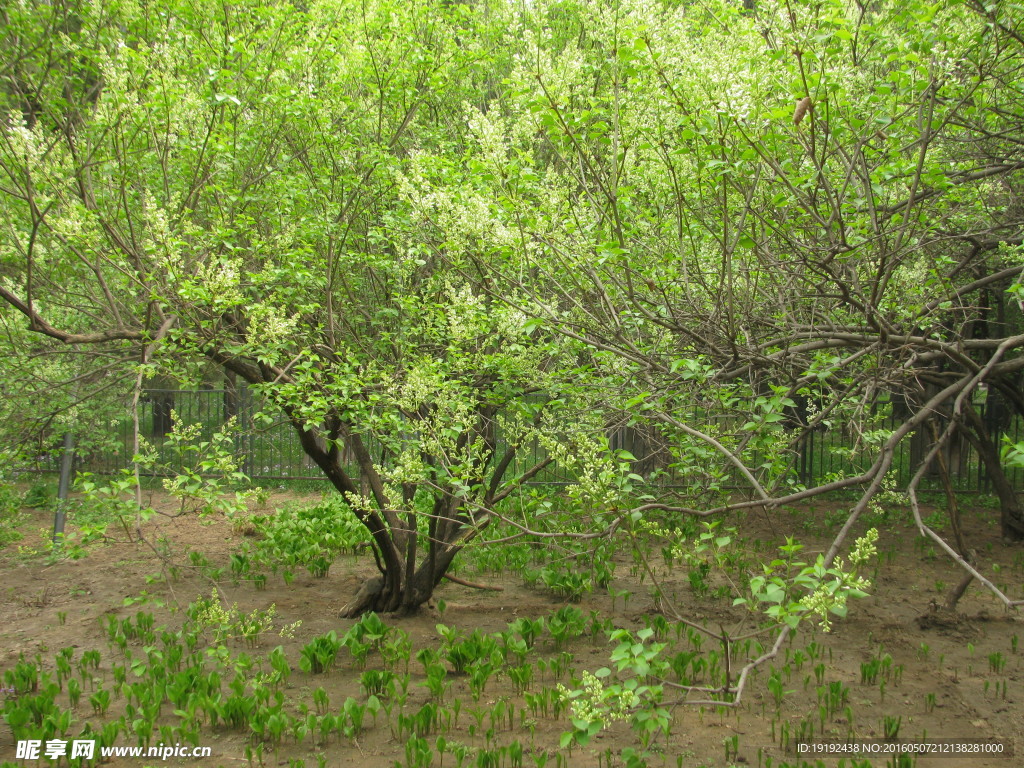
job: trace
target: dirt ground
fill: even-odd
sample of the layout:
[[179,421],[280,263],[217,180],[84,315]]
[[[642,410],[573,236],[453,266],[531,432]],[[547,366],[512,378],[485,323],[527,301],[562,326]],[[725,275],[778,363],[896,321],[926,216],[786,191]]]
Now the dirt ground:
[[[1023,633],[1020,614],[1008,612],[975,584],[970,587],[954,616],[932,611],[961,576],[951,563],[919,543],[906,519],[880,523],[878,576],[872,597],[852,603],[848,618],[836,621],[830,633],[804,628],[773,662],[787,692],[778,707],[767,689],[768,665],[754,677],[741,707],[725,714],[682,704],[673,708],[673,726],[651,766],[801,765],[799,757],[779,747],[784,723],[794,735],[801,719],[819,721],[820,685],[839,682],[849,691],[845,708],[825,718],[825,735],[880,738],[887,718],[900,718],[900,738],[1000,739],[1017,757],[917,758],[918,768],[1024,765],[1024,664],[1015,639]],[[108,613],[122,618],[146,609],[171,629],[181,626],[181,612],[172,610],[211,592],[212,583],[188,567],[186,551],[195,550],[223,566],[245,537],[243,527],[224,520],[156,518],[143,526],[148,543],[166,537],[169,562],[181,565],[178,581],[146,581],[165,563],[147,543],[111,541],[91,547],[86,558],[47,565],[43,556],[20,554],[16,543],[0,553],[0,672],[40,653],[45,668],[62,647],[102,650],[101,678],[113,658],[101,622]],[[219,586],[228,604],[237,602],[242,611],[276,605],[278,626],[302,621],[293,639],[268,638],[253,654],[260,655],[281,643],[294,670],[286,690],[291,705],[310,704],[313,688],[324,686],[334,709],[348,696],[360,696],[359,674],[347,659],[326,676],[298,672],[299,649],[312,638],[333,629],[342,634],[353,622],[337,618],[339,608],[374,570],[372,558],[366,554],[339,558],[325,578],[317,579],[300,569],[290,585],[271,575],[263,591],[225,579]],[[542,587],[526,588],[519,573],[475,573],[466,569],[462,576],[504,590],[482,591],[446,582],[435,596],[444,603],[413,617],[384,617],[410,635],[414,650],[438,646],[437,622],[495,633],[519,616],[547,616],[564,604]],[[622,748],[638,746],[625,722],[611,726],[588,745],[559,760],[559,735],[570,727],[566,718],[518,716],[515,725],[496,737],[503,744],[515,737],[527,745],[526,765],[606,766],[609,750],[617,766]],[[281,766],[298,757],[310,765],[386,767],[405,764],[405,746],[381,719],[369,725],[356,744],[284,743],[276,759]],[[964,514],[968,542],[995,583],[1005,584],[1014,598],[1024,597],[1024,549],[1002,543],[992,509],[976,508]],[[779,544],[784,534],[796,535],[811,553],[826,546],[832,532],[828,507],[776,512],[769,532],[762,516],[733,520],[747,539]],[[579,606],[585,616],[596,610],[629,630],[643,628],[655,611],[647,586],[631,576],[623,555],[609,592],[630,591],[628,603],[599,591],[584,596]],[[735,615],[728,600],[693,596],[682,568],[663,583],[689,617],[728,629]],[[204,728],[201,744],[212,747],[212,758],[158,762],[163,765],[243,766],[247,735],[238,731]],[[607,666],[610,647],[603,638],[582,637],[569,646],[575,671]],[[451,699],[461,697],[467,703],[449,739],[480,746],[480,732],[469,735],[473,707],[465,679],[455,678]],[[887,685],[862,683],[862,663],[886,654],[893,659]],[[39,545],[40,531],[53,525],[50,512],[31,512],[21,546]],[[500,675],[485,689],[488,702],[505,698],[526,712],[506,677]],[[413,660],[408,709],[428,700],[421,666]],[[0,724],[0,761],[14,761],[15,750],[10,727]],[[84,696],[75,711],[76,724],[96,720]],[[153,764],[139,758],[111,760],[112,767]],[[144,592],[162,603],[123,604]],[[266,505],[271,508],[292,496],[278,493]],[[550,676],[536,680],[535,689],[556,684]],[[556,657],[555,649],[546,644],[539,654]],[[265,765],[275,765],[274,755],[266,754]],[[877,757],[871,765],[892,764]],[[368,669],[381,661],[371,657]]]

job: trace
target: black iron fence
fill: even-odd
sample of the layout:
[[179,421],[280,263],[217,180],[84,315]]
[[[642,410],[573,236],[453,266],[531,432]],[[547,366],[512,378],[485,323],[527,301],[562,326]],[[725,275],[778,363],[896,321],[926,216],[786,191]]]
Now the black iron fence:
[[[175,419],[196,429],[195,442],[207,441],[233,419],[236,428],[227,431],[241,471],[255,480],[294,479],[323,479],[316,466],[303,452],[293,428],[287,422],[268,420],[247,388],[230,389],[145,390],[139,406],[140,436],[156,459],[152,474],[172,474],[183,459],[172,436]],[[802,432],[796,424],[789,424],[795,447],[787,456],[793,479],[808,486],[866,469],[876,454],[864,448],[865,441],[880,440],[902,423],[897,415],[890,413],[878,419],[867,434],[839,424]],[[611,448],[627,450],[637,458],[635,470],[645,476],[654,475],[665,485],[689,485],[700,480],[698,476],[682,474],[667,465],[670,450],[656,430],[618,425],[607,430]],[[77,455],[77,469],[100,474],[114,473],[130,465],[133,457],[133,421],[127,417],[115,429],[113,440],[106,446]],[[956,438],[944,453],[955,487],[960,491],[987,492],[991,490],[987,471],[969,442]],[[898,445],[891,472],[897,488],[907,483],[930,446],[930,432],[920,431]],[[979,404],[992,432],[1016,442],[1024,439],[1024,426],[1019,418],[998,420]],[[575,479],[555,465],[533,480],[539,484],[566,484]],[[536,443],[522,449],[518,469],[524,469],[545,458],[544,447]],[[1006,471],[1015,488],[1024,486],[1024,471],[1013,467]],[[34,469],[54,469],[55,457],[40,457]],[[934,472],[924,486],[938,487],[938,476]],[[185,454],[188,461],[195,460],[195,454]],[[495,435],[500,450],[502,436]],[[734,478],[724,484],[739,485]]]

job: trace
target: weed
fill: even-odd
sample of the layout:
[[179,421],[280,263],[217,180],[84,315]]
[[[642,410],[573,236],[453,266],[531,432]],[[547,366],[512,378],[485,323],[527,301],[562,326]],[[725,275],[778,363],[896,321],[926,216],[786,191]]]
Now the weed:
[[[248,614],[242,613],[234,603],[229,609],[223,606],[218,591],[214,588],[209,598],[201,598],[189,606],[186,613],[200,631],[212,631],[214,643],[222,643],[230,639],[242,640],[250,647],[258,647],[262,635],[273,630],[276,608],[274,604],[265,609],[255,609]],[[279,635],[283,637],[291,637],[301,624],[300,620],[279,630]]]
[[383,622],[376,613],[370,612],[361,617],[346,633],[341,642],[350,652],[358,668],[362,669],[365,665],[368,655],[370,651],[379,649],[391,630]]
[[18,496],[15,486],[0,477],[0,550],[17,541],[21,540],[22,536],[19,527],[28,518],[21,510],[22,501]]
[[24,506],[34,509],[45,510],[51,509],[56,499],[56,490],[51,483],[41,480],[33,483],[25,493],[21,501]]

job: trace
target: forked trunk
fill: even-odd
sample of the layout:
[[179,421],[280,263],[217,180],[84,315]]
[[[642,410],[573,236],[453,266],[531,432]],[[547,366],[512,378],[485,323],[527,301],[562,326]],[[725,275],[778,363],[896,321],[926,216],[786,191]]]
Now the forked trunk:
[[352,599],[341,608],[340,618],[355,618],[369,611],[380,613],[414,613],[421,606],[429,601],[452,561],[459,548],[456,547],[445,553],[444,557],[437,560],[433,569],[429,560],[425,562],[415,571],[411,580],[406,580],[403,569],[395,569],[367,580]]

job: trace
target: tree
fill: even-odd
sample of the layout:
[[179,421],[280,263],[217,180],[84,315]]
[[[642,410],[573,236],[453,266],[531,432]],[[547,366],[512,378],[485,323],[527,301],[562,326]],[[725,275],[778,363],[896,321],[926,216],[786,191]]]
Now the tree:
[[[605,450],[599,406],[578,381],[578,345],[560,337],[540,337],[518,310],[487,296],[487,273],[469,271],[474,241],[430,243],[407,196],[428,150],[455,155],[464,151],[462,100],[480,101],[501,61],[491,50],[504,23],[498,12],[459,4],[318,2],[303,8],[286,3],[183,4],[170,0],[143,10],[131,4],[27,4],[7,10],[4,52],[7,106],[0,157],[5,222],[3,300],[28,320],[29,329],[71,349],[98,347],[128,359],[139,375],[186,375],[197,360],[212,361],[245,383],[291,423],[307,453],[370,531],[380,573],[344,611],[412,610],[427,601],[460,550],[486,527],[516,488],[553,466],[585,470],[576,495],[602,503],[619,491],[624,467]],[[490,226],[472,197],[435,200],[437,210],[483,232]]]
[[4,362],[0,383],[0,455],[6,467],[27,465],[37,466],[62,450],[63,434],[70,433],[79,456],[110,450],[118,438],[112,426],[124,412],[128,398],[125,391],[130,384],[128,372],[123,369],[121,357],[115,353],[84,354],[69,358],[62,346],[51,340],[46,340],[24,328],[23,316],[15,312],[0,310],[0,355]]
[[[982,383],[1018,415],[1024,414],[1020,384],[1022,323],[1013,295],[1020,290],[1022,227],[1019,186],[1023,159],[1015,136],[1024,112],[1008,86],[1020,73],[1020,19],[1010,11],[958,6],[826,3],[811,9],[764,3],[750,16],[723,3],[700,12],[647,7],[648,15],[623,14],[590,49],[607,62],[572,95],[599,93],[599,108],[582,122],[571,101],[535,88],[529,93],[563,169],[587,194],[565,200],[576,216],[596,223],[585,237],[560,238],[551,247],[588,267],[557,274],[566,295],[596,294],[597,302],[576,302],[573,315],[549,317],[554,324],[631,363],[653,393],[652,418],[678,427],[693,402],[693,383],[711,387],[742,416],[729,444],[746,465],[766,447],[761,435],[788,438],[780,426],[796,395],[816,406],[809,426],[835,418],[860,426],[862,439],[875,444],[866,471],[819,488],[782,493],[790,501],[840,486],[866,487],[849,523],[882,491],[896,443],[940,417],[940,435],[927,460],[959,431],[977,448],[1001,498],[1003,535],[1024,539],[1024,515],[1001,470],[998,441],[978,415]],[[907,404],[905,423],[890,435],[868,435],[878,405]],[[784,463],[761,475],[766,495],[778,498],[773,482],[787,476]],[[537,71],[541,87],[551,75]]]
[[[740,509],[772,509],[832,491],[857,488],[859,497],[824,560],[833,563],[863,512],[890,501],[889,491],[908,492],[918,526],[1008,605],[1018,604],[981,576],[959,535],[950,546],[920,519],[915,489],[930,466],[942,466],[944,449],[960,434],[976,448],[999,495],[1003,536],[1024,540],[1024,515],[1000,463],[999,420],[982,417],[984,396],[1023,416],[1024,325],[1017,302],[1024,270],[1020,132],[1024,116],[1019,90],[1023,17],[1006,5],[901,3],[758,3],[755,10],[732,2],[679,4],[607,1],[530,5],[514,32],[526,42],[500,104],[480,110],[475,169],[464,188],[489,190],[492,212],[516,234],[512,241],[492,239],[502,300],[536,318],[539,328],[590,346],[600,372],[621,382],[613,406],[657,428],[673,456],[669,470],[692,482],[673,508],[702,517]],[[835,422],[851,431],[850,471],[805,489],[791,469],[804,431]],[[891,473],[896,447],[916,434],[923,438],[919,464],[905,488],[896,489]],[[447,169],[420,189],[421,198],[451,187]],[[432,223],[450,239],[458,237],[459,224],[435,216]],[[738,479],[750,489],[746,496],[729,491],[725,479]],[[884,414],[903,417],[895,429],[882,429]],[[800,429],[792,430],[794,411],[803,408]]]
[[[352,610],[412,608],[426,600],[460,548],[477,535],[521,484],[553,465],[579,472],[576,494],[616,520],[635,481],[601,435],[608,423],[638,423],[663,438],[675,475],[691,481],[686,498],[657,505],[699,515],[791,503],[833,490],[856,487],[862,493],[827,556],[834,559],[859,517],[890,490],[894,449],[916,434],[922,460],[908,493],[959,433],[977,448],[1000,495],[1004,535],[1024,536],[1024,515],[1001,469],[997,420],[980,413],[982,387],[1008,411],[1023,414],[1020,296],[1022,231],[1019,74],[1022,22],[1015,8],[921,3],[663,3],[650,0],[593,0],[519,6],[416,3],[190,6],[167,1],[145,13],[131,6],[25,4],[5,11],[1,198],[6,219],[0,297],[38,333],[74,348],[95,347],[134,363],[136,373],[187,372],[190,361],[206,358],[247,383],[290,420],[308,453],[371,530],[382,578]],[[804,489],[790,471],[802,431],[835,420],[855,432],[849,473]],[[887,408],[906,416],[894,431],[878,426]],[[546,451],[525,465],[522,448],[535,440]],[[752,490],[740,499],[725,486],[737,476]],[[976,577],[960,541],[951,553]]]

